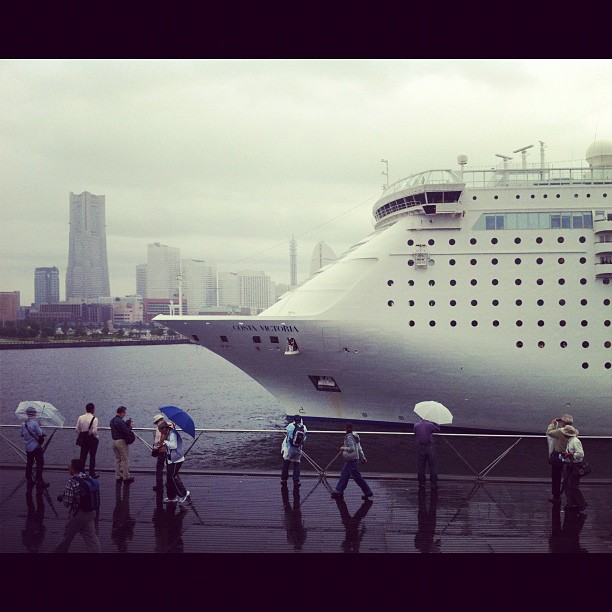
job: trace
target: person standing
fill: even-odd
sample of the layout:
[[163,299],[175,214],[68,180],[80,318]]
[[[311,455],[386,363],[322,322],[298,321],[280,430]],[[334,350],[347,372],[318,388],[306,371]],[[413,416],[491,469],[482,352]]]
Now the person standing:
[[302,448],[306,438],[307,430],[300,415],[294,415],[294,422],[289,424],[286,428],[286,435],[283,442],[282,448],[283,464],[281,476],[281,483],[286,485],[288,478],[290,465],[293,465],[292,474],[294,486],[300,487],[300,464],[302,453]]
[[95,483],[96,491],[98,486],[96,481],[84,473],[85,465],[80,459],[72,459],[69,468],[70,478],[67,483],[63,494],[58,495],[58,501],[69,508],[69,517],[66,524],[63,539],[54,551],[58,553],[67,553],[72,540],[77,533],[81,533],[88,551],[92,553],[101,553],[100,543],[96,533],[95,524],[97,509],[90,507],[84,507],[80,493],[79,480],[88,478]]
[[354,432],[352,423],[347,423],[344,443],[340,448],[343,458],[345,462],[338,482],[335,489],[332,493],[332,497],[341,498],[351,476],[363,492],[362,499],[366,500],[374,495],[371,489],[359,471],[359,462],[365,464],[367,460],[361,445],[359,435]]
[[158,426],[163,422],[165,422],[163,414],[158,414],[154,416],[153,421],[156,427],[153,448],[158,453],[156,457],[156,483],[153,487],[153,490],[161,494],[163,491],[163,475],[166,463],[165,460],[165,447],[161,443],[161,432]]
[[561,430],[567,439],[567,446],[566,450],[562,455],[570,461],[566,464],[565,491],[567,500],[567,504],[565,510],[573,510],[581,512],[588,506],[579,487],[580,483],[580,475],[575,465],[584,461],[584,452],[582,444],[577,436],[578,432],[572,425],[566,425]]
[[[562,417],[553,419],[547,428],[546,434],[553,442],[551,452],[563,453],[567,450],[568,438],[563,433],[563,428],[568,425],[573,426],[573,416],[565,413]],[[561,483],[564,467],[564,463],[551,463],[551,474],[552,496],[549,500],[552,503],[557,504],[561,502]],[[579,430],[576,430],[577,435]]]
[[166,479],[167,497],[162,501],[165,503],[181,503],[186,501],[190,493],[185,487],[179,475],[179,471],[185,460],[182,439],[179,433],[163,420],[158,427],[162,435],[165,439],[162,444],[167,448],[165,453],[166,457],[167,473]]
[[110,422],[113,450],[116,462],[115,467],[115,476],[117,481],[122,481],[127,484],[134,482],[134,478],[130,476],[129,469],[129,453],[128,440],[133,440],[134,434],[132,431],[132,420],[124,421],[127,410],[124,406],[120,406],[116,411],[116,415]]
[[[36,418],[37,412],[35,407],[31,406],[26,409],[27,419],[21,425],[20,435],[24,440],[26,455],[26,463],[25,474],[27,483],[35,482],[37,486],[48,487],[49,483],[43,481],[44,455],[42,446],[45,436]],[[33,469],[34,461],[36,464],[36,475],[33,480]]]
[[80,458],[84,465],[86,465],[87,456],[89,453],[89,475],[93,478],[98,478],[99,474],[95,472],[96,460],[96,455],[99,442],[98,429],[99,419],[94,416],[95,406],[92,402],[86,405],[86,412],[82,415],[78,417],[76,424],[76,431],[78,436],[81,433],[87,433],[85,440],[81,446]]
[[426,465],[429,464],[429,473],[430,485],[432,489],[436,489],[438,484],[438,478],[436,460],[435,444],[433,434],[441,432],[438,424],[425,419],[422,419],[414,425],[414,429],[417,446],[417,467],[419,488],[424,488],[426,480]]

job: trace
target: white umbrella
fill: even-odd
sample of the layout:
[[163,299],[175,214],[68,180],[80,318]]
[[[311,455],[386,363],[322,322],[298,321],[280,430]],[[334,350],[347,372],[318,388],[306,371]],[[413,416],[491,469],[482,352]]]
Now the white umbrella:
[[415,413],[422,418],[438,424],[451,424],[452,422],[453,416],[449,409],[439,402],[433,401],[423,401],[416,404],[414,410]]
[[33,408],[37,411],[35,417],[41,426],[58,427],[62,427],[64,423],[65,419],[61,413],[50,403],[41,401],[22,401],[19,404],[14,414],[20,419],[25,421],[29,416],[27,413],[28,408]]

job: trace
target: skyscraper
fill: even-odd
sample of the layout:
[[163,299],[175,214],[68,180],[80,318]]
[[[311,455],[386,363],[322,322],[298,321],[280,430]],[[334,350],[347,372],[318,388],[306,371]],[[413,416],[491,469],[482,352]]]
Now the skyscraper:
[[197,314],[205,308],[216,306],[217,302],[217,280],[215,267],[202,260],[188,259],[182,259],[181,262],[183,282],[182,287],[183,298],[186,299],[188,306],[188,314]]
[[60,300],[59,277],[59,271],[57,267],[40,267],[35,269],[34,285],[35,295],[34,304],[43,304],[58,303]]
[[105,195],[97,196],[86,192],[75,194],[70,192],[70,221],[68,265],[66,275],[66,298],[68,302],[88,301],[100,297],[110,297],[110,290],[106,242],[105,205]]
[[152,299],[174,299],[178,298],[178,277],[180,273],[180,249],[161,244],[157,242],[147,245],[147,273],[146,288],[147,298]]
[[148,297],[147,296],[147,264],[146,263],[142,264],[138,264],[136,267],[136,294],[144,298]]

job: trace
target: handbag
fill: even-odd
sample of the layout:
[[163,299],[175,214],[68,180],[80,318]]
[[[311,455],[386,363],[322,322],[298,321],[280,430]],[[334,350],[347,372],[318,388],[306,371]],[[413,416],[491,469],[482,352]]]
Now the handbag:
[[76,445],[81,446],[83,446],[86,442],[88,438],[95,416],[92,415],[92,417],[88,430],[83,432],[79,432],[79,433],[76,440]]
[[549,459],[549,464],[553,466],[559,466],[559,467],[564,465],[563,454],[557,451],[554,451],[550,454]]
[[589,463],[585,461],[581,462],[572,464],[573,469],[577,471],[578,475],[581,477],[585,476],[591,473],[591,467]]

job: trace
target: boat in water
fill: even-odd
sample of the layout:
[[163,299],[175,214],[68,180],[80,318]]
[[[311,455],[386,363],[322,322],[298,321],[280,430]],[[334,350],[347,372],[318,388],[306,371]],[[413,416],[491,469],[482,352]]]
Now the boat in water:
[[523,161],[513,165],[508,155],[494,168],[468,168],[466,155],[457,156],[458,168],[421,171],[388,186],[373,207],[374,231],[318,273],[257,316],[158,316],[154,319],[236,365],[279,399],[289,415],[409,425],[415,421],[414,404],[424,400],[437,400],[452,410],[453,422],[446,430],[542,433],[552,418],[571,412],[583,434],[612,436],[612,141],[598,140],[587,149],[586,162],[554,165],[545,161],[544,143],[540,143],[540,163],[526,164],[526,146],[519,150]]

